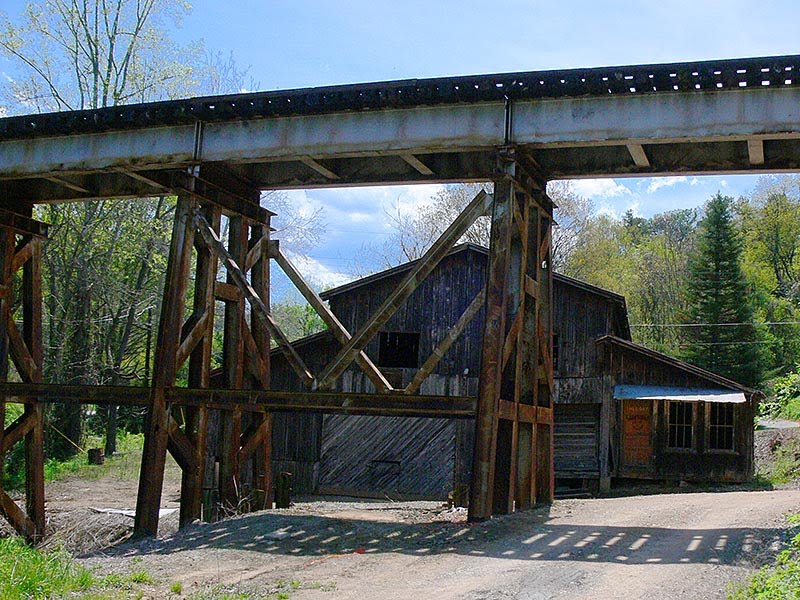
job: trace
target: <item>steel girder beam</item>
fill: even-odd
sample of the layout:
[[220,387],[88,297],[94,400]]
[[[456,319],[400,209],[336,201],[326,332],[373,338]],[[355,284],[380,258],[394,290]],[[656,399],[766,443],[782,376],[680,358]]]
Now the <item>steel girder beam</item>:
[[[697,172],[718,171],[727,167],[717,159],[714,144],[732,143],[743,148],[744,160],[731,162],[727,169],[771,169],[770,142],[796,142],[800,137],[800,87],[787,86],[708,91],[702,94],[683,92],[618,96],[591,96],[412,107],[367,111],[278,117],[248,121],[207,122],[199,139],[194,124],[27,139],[10,139],[0,142],[0,178],[60,177],[119,169],[184,169],[200,161],[228,162],[262,176],[255,182],[261,187],[319,185],[329,186],[381,181],[377,175],[346,167],[350,159],[390,157],[394,166],[382,181],[434,181],[444,179],[437,172],[437,157],[469,153],[487,156],[497,147],[511,144],[528,147],[534,153],[563,149],[595,151],[612,154],[602,169],[605,173],[669,173],[680,167],[650,158],[650,168],[637,165],[627,146],[639,145],[647,152],[661,144],[695,147],[697,156],[690,168]],[[753,164],[747,155],[747,141],[756,138],[765,142],[765,163]],[[601,169],[590,163],[585,170],[580,163],[559,165],[552,173],[573,175],[596,173]],[[407,154],[424,155],[424,163],[434,175],[425,175],[402,158]],[[260,164],[281,162],[294,173],[272,172]],[[333,179],[308,166],[308,157],[338,177]],[[476,170],[471,175],[488,179],[493,174]]]

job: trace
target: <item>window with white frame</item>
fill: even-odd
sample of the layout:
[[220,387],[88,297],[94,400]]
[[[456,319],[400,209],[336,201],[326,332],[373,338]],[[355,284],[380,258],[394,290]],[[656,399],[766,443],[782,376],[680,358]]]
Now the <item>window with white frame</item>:
[[668,404],[668,448],[675,449],[693,449],[693,405],[688,402],[670,401]]
[[735,405],[731,403],[720,403],[710,403],[709,418],[709,429],[708,448],[711,450],[734,450],[734,415]]

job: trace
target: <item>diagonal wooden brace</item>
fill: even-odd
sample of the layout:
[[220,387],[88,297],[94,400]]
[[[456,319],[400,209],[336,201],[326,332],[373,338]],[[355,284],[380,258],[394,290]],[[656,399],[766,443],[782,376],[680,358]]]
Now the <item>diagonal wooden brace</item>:
[[184,332],[176,357],[176,369],[180,369],[206,334],[208,329],[209,313],[205,312],[198,316],[194,314],[184,325]]
[[266,305],[249,283],[245,274],[227,250],[215,231],[200,213],[196,212],[194,216],[194,222],[201,236],[208,247],[220,257],[234,282],[247,300],[255,314],[264,324],[293,368],[300,378],[304,385],[311,387],[314,382],[314,378],[288,339],[275,321]]
[[[352,337],[347,330],[330,310],[283,253],[278,249],[273,257],[295,286],[323,320],[339,343],[346,345]],[[392,387],[380,371],[362,349],[356,357],[356,361],[375,386],[379,392],[391,391]]]
[[459,318],[455,325],[450,329],[434,350],[433,352],[403,391],[406,394],[413,394],[417,392],[423,382],[432,372],[453,344],[461,335],[466,327],[474,318],[483,306],[486,298],[486,291],[485,286],[475,297]]
[[2,442],[0,445],[0,455],[6,453],[18,442],[23,440],[28,433],[32,431],[36,423],[32,415],[28,414],[23,414],[14,421],[4,432],[2,438]]
[[492,196],[481,190],[464,210],[437,240],[365,324],[340,351],[327,368],[319,380],[318,388],[325,389],[332,387],[334,382],[349,366],[377,333],[389,320],[399,307],[414,291],[425,278],[448,253],[452,247],[466,232],[478,217],[485,215],[493,200]]

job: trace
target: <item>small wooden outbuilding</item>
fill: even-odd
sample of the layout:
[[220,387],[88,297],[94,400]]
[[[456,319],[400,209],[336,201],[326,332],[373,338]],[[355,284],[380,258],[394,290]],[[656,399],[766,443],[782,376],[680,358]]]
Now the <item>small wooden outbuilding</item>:
[[[557,482],[594,491],[607,488],[613,478],[707,481],[744,481],[752,475],[753,422],[757,393],[727,379],[632,342],[625,301],[623,296],[556,273],[553,278],[553,350],[555,397],[554,465]],[[456,499],[466,498],[475,422],[440,419],[326,415],[276,415],[273,427],[273,468],[293,472],[296,491],[374,496],[444,498],[453,491]],[[428,356],[486,284],[487,250],[479,246],[463,244],[455,248],[426,279],[365,351],[395,386],[406,386],[418,372],[420,356]],[[452,395],[476,395],[484,311],[480,310],[422,386],[419,392]],[[414,264],[408,263],[325,292],[330,308],[348,330],[356,330]],[[340,345],[326,332],[297,341],[296,349],[311,368],[330,360]],[[279,354],[273,355],[272,380],[275,389],[299,390],[297,378]],[[371,382],[355,367],[345,373],[338,384],[341,391],[371,391]]]

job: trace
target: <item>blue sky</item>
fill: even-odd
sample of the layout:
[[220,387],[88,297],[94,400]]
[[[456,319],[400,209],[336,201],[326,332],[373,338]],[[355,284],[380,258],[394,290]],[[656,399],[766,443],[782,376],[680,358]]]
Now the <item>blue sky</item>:
[[[547,2],[535,0],[480,1],[420,0],[349,0],[343,3],[323,0],[242,0],[236,1],[194,0],[192,12],[175,35],[181,41],[203,38],[208,48],[232,53],[239,66],[248,66],[257,89],[266,90],[397,79],[530,70],[712,59],[799,53],[797,24],[800,19],[800,3],[786,0],[758,2],[740,0],[583,1]],[[309,276],[327,284],[342,282],[365,241],[381,242],[390,232],[385,214],[398,203],[407,209],[423,202],[437,189],[431,185],[380,189],[314,190],[291,192],[292,200],[301,208],[326,207],[328,228],[326,241],[310,253],[313,260],[304,265]],[[619,215],[629,208],[644,216],[674,209],[701,205],[716,191],[735,196],[748,193],[756,185],[754,176],[729,176],[588,180],[575,183],[579,192],[592,199],[598,210]],[[15,16],[26,3],[21,0],[3,0],[0,9]],[[10,66],[0,61],[0,72]]]

